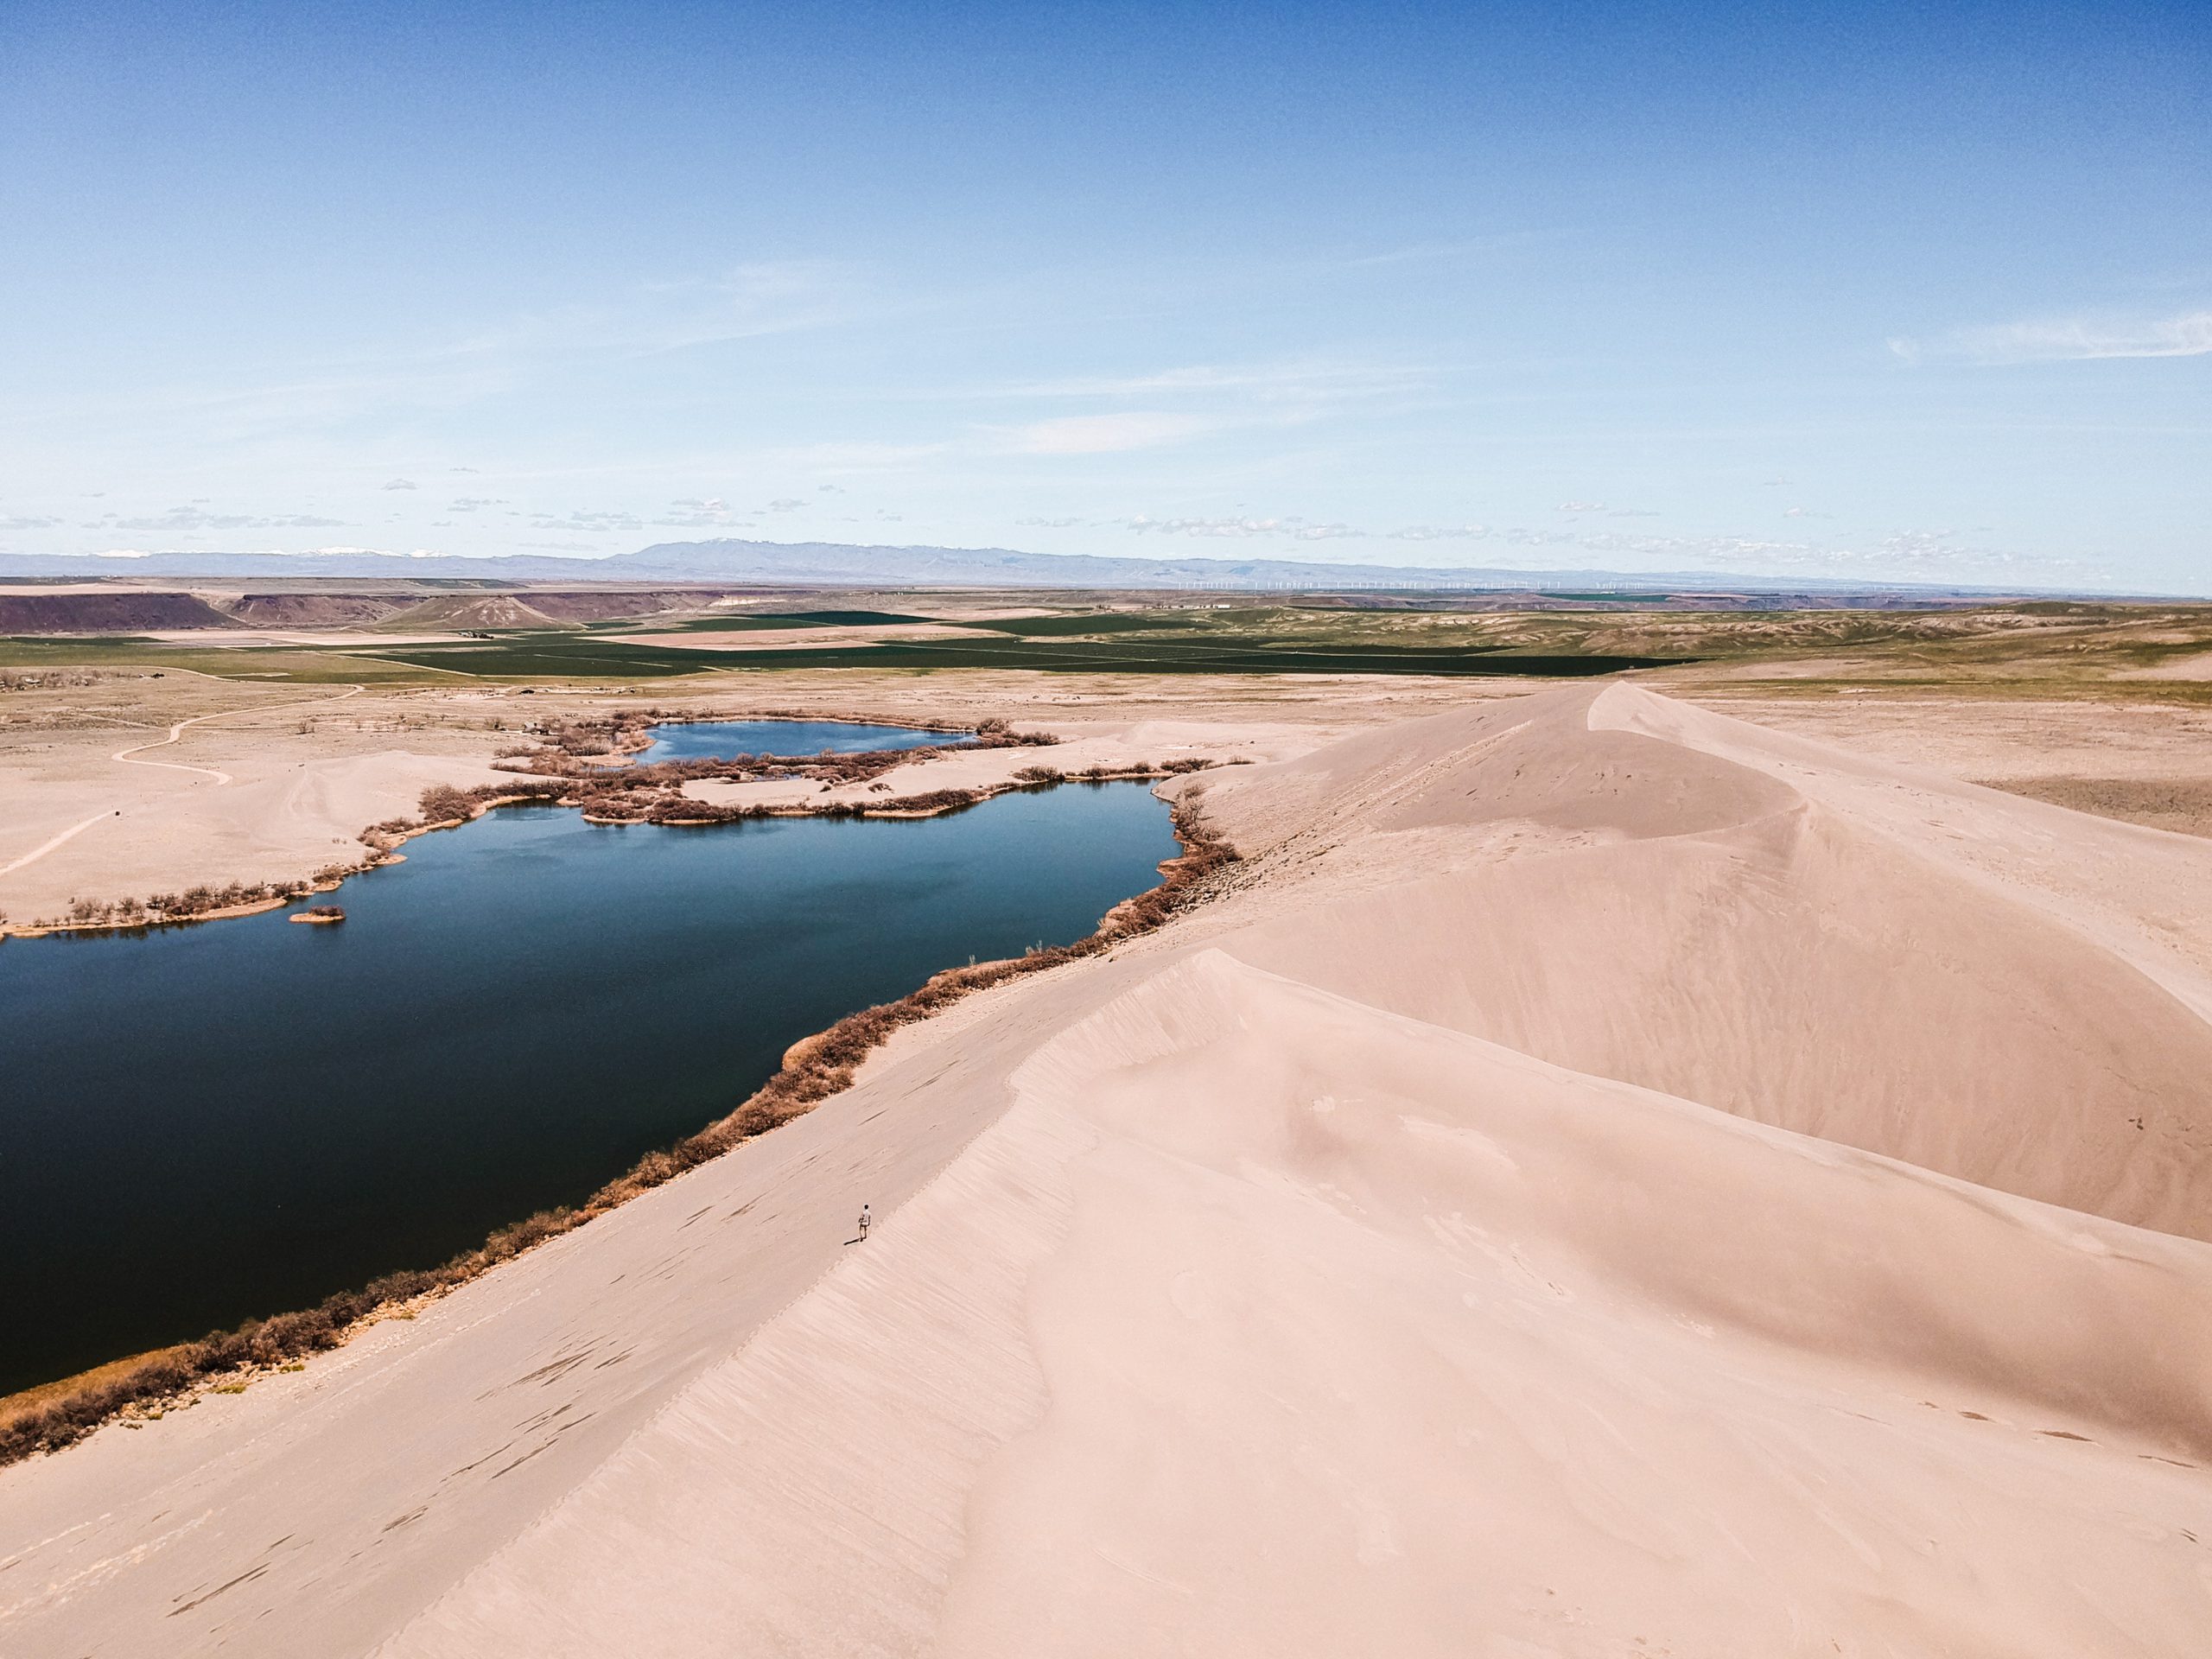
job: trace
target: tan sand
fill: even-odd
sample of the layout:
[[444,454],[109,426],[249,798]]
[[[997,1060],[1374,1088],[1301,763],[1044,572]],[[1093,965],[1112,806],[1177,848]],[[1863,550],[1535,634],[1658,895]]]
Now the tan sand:
[[1127,721],[1054,719],[1048,727],[1060,740],[1051,747],[952,751],[899,766],[872,783],[829,787],[808,779],[698,780],[683,786],[688,797],[716,805],[869,803],[944,790],[988,790],[1006,787],[1024,770],[1045,767],[1071,775],[1096,766],[1115,772],[1201,760],[1211,765],[1238,765],[1294,757],[1314,746],[1310,728],[1246,719],[1232,722],[1157,719]]
[[[2212,843],[2078,815],[1614,685],[1481,703],[1180,784],[1250,855],[1228,895],[1144,942],[984,995],[896,1038],[847,1096],[292,1375],[0,1474],[0,1653],[447,1656],[654,1654],[2018,1656],[2197,1655],[2212,1624]],[[861,1199],[880,1219],[866,1245],[847,1243]]]
[[1802,734],[1873,756],[1987,782],[2055,774],[2142,780],[2212,776],[2212,706],[2181,702],[2088,700],[2061,701],[2029,697],[1957,697],[1917,693],[1784,698],[1751,696],[1697,699],[1706,706],[1767,728]]
[[76,708],[0,742],[0,918],[17,926],[63,913],[74,899],[141,898],[201,882],[285,880],[329,865],[356,863],[365,853],[357,836],[367,824],[411,812],[421,791],[435,783],[468,786],[500,777],[487,764],[495,747],[516,743],[521,734],[407,726],[389,709],[364,714],[360,687],[247,687],[189,676],[156,699],[118,699],[110,709]]

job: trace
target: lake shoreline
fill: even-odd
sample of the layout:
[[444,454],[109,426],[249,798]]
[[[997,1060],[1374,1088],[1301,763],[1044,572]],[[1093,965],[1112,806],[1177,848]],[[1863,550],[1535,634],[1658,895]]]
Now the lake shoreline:
[[[808,767],[847,771],[857,762],[887,772],[904,760],[971,747],[1052,747],[1060,740],[1049,734],[1013,734],[1001,721],[988,719],[963,724],[926,715],[899,720],[839,714],[808,715],[784,709],[753,715],[648,708],[550,722],[530,728],[536,744],[501,752],[492,769],[519,778],[564,779],[569,791],[588,796],[594,784],[610,788],[613,778],[656,777],[665,768],[710,778],[710,767],[747,762],[808,776]],[[16,921],[0,914],[0,942],[59,934],[141,933],[161,928],[257,915],[335,889],[346,880],[404,859],[396,848],[415,835],[474,820],[483,808],[517,804],[583,804],[582,799],[555,800],[549,786],[461,789],[435,785],[422,793],[424,804],[435,794],[472,808],[457,816],[434,814],[418,804],[418,816],[383,819],[356,832],[351,840],[369,849],[369,856],[325,866],[303,877],[245,882],[233,879],[219,889],[205,882],[145,899],[73,901],[69,912]],[[943,737],[944,745],[742,755],[719,761],[677,760],[638,763],[664,728],[747,724],[849,728]],[[826,811],[791,810],[771,815],[729,815],[703,807],[697,822],[721,822],[732,816],[833,816]]]
[[698,828],[772,819],[842,818],[884,821],[919,821],[960,811],[1001,796],[1081,784],[1166,780],[1219,764],[1210,762],[1205,766],[1152,763],[938,791],[873,803],[830,802],[817,805],[805,802],[763,804],[733,809],[701,803],[696,816],[620,817],[597,815],[581,800],[536,791],[505,791],[471,801],[466,814],[395,828],[372,826],[361,833],[365,842],[377,849],[373,855],[340,874],[300,885],[302,890],[191,912],[137,921],[106,919],[16,925],[0,921],[0,942],[72,934],[136,934],[262,914],[340,888],[346,881],[406,861],[397,848],[423,835],[460,829],[500,808],[517,805],[552,807],[581,811],[583,822],[600,827]]
[[[939,747],[840,752],[836,760],[870,767],[869,775],[893,769],[901,760],[963,747],[1051,747],[1058,741],[1046,733],[1014,737],[987,722],[961,727],[918,718],[899,727],[861,717],[823,716],[809,720],[775,712],[743,723],[718,713],[686,714],[650,709],[618,711],[606,719],[540,728],[537,746],[511,752],[508,758],[528,760],[530,767],[499,768],[519,777],[562,780],[557,791],[550,781],[529,787],[481,785],[469,791],[436,786],[424,791],[417,818],[388,818],[362,828],[353,839],[370,849],[368,857],[322,868],[308,878],[246,885],[234,880],[220,891],[204,885],[184,889],[192,908],[180,908],[176,894],[88,904],[69,916],[15,923],[0,915],[0,941],[65,934],[143,934],[159,929],[262,914],[336,889],[353,877],[405,860],[397,849],[416,836],[472,823],[488,810],[510,804],[548,804],[584,808],[587,822],[601,824],[640,821],[634,817],[595,816],[590,809],[593,782],[604,785],[611,770],[627,779],[657,776],[659,767],[677,767],[687,776],[702,765],[698,760],[636,764],[633,757],[650,748],[664,727],[745,723],[846,726],[944,735],[957,741]],[[702,804],[696,816],[652,821],[696,825],[761,817],[804,817],[845,815],[831,808],[785,802],[772,810],[731,812]],[[810,755],[764,753],[708,764],[765,763],[779,771],[825,766],[831,751]],[[603,729],[608,747],[581,756],[568,747],[579,731],[597,734]],[[934,817],[934,810],[909,810],[880,816]],[[601,767],[599,753],[619,754],[618,763]],[[446,809],[433,815],[433,797]]]
[[[849,1087],[864,1059],[895,1030],[935,1014],[976,992],[1103,951],[1154,929],[1206,895],[1206,880],[1238,856],[1189,804],[1170,800],[1170,822],[1181,853],[1160,863],[1158,884],[1112,906],[1084,939],[1014,957],[939,970],[903,997],[850,1014],[788,1047],[779,1070],[733,1110],[669,1147],[654,1150],[579,1205],[543,1211],[493,1231],[481,1245],[436,1268],[387,1274],[359,1291],[335,1293],[315,1308],[249,1320],[231,1331],[150,1351],[144,1365],[117,1374],[129,1356],[0,1398],[0,1466],[73,1444],[106,1422],[153,1418],[213,1389],[236,1388],[254,1375],[296,1365],[386,1317],[412,1318],[412,1307],[442,1296],[548,1238],[562,1236],[661,1184],[806,1112]],[[1199,769],[1187,766],[1128,771],[1115,778],[1030,779],[910,810],[895,799],[872,811],[853,811],[849,805],[746,812],[746,817],[936,817],[1000,794],[1053,788],[1060,782],[1163,779]],[[356,874],[403,859],[395,848],[413,836],[461,826],[500,804],[560,804],[534,792],[473,802],[469,814],[390,831],[391,844]],[[214,918],[206,915],[132,927],[107,923],[42,931],[134,932]],[[275,898],[229,913],[258,913],[297,900]]]

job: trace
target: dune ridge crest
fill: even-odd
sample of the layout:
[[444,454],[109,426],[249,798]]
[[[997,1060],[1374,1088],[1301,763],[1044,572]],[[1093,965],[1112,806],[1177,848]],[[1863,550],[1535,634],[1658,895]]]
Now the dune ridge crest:
[[[1336,899],[1325,878],[1300,884],[1313,895],[1224,938],[1225,949],[1281,973],[1599,1076],[1618,1078],[2024,1196],[2201,1239],[2212,1234],[2212,853],[2198,840],[2101,820],[1941,778],[1846,756],[1624,685],[1528,701],[1541,709],[1448,714],[1351,741],[1259,778],[1227,779],[1206,798],[1232,839],[1266,841],[1306,795],[1343,789],[1376,805],[1328,842],[1294,828],[1276,854],[1389,873]],[[1467,763],[1440,771],[1420,760],[1486,724],[1495,731]]]

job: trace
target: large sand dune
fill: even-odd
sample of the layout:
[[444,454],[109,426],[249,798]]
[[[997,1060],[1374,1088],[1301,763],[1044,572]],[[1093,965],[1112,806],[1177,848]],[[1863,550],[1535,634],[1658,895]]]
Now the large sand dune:
[[[651,1654],[2196,1655],[2212,1625],[2212,847],[1835,753],[1618,685],[1479,705],[1185,784],[1251,858],[1236,891],[1148,941],[983,996],[900,1037],[846,1096],[310,1367],[0,1475],[0,1654]],[[845,1243],[862,1198],[884,1218],[865,1247]]]

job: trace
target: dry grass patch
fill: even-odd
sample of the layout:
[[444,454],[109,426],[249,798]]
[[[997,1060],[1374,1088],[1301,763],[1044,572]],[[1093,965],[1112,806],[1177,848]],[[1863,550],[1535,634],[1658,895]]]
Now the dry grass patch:
[[2107,779],[2061,775],[1984,780],[1988,786],[2075,810],[2158,829],[2202,836],[2212,836],[2212,778],[2171,779]]

